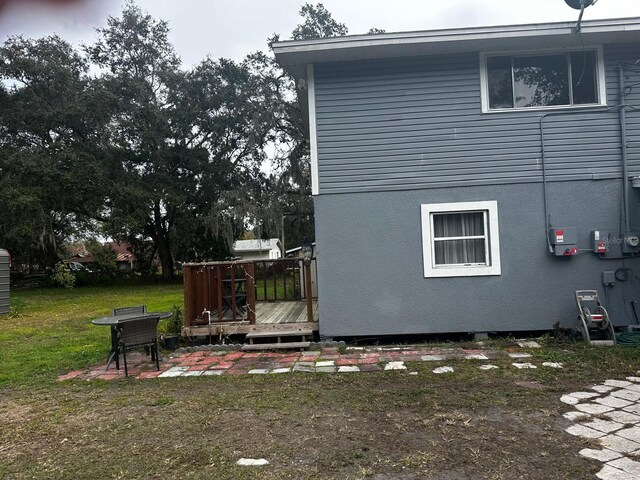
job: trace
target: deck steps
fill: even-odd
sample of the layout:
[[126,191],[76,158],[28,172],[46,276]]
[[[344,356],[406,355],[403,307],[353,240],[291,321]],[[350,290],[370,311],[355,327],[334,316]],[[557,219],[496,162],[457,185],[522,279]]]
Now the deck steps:
[[313,339],[313,330],[307,328],[291,327],[293,328],[276,331],[251,331],[246,334],[246,342],[242,347],[242,351],[261,350],[294,349],[300,349],[309,348],[310,344],[309,338]]
[[243,345],[241,349],[243,351],[268,350],[291,349],[296,349],[307,348],[311,345],[309,341],[304,341],[302,342],[287,342],[269,343],[247,344]]
[[288,330],[276,332],[277,331],[260,331],[250,332],[246,334],[246,338],[249,339],[279,337],[306,336],[312,336],[314,332],[310,329],[298,329],[296,330]]

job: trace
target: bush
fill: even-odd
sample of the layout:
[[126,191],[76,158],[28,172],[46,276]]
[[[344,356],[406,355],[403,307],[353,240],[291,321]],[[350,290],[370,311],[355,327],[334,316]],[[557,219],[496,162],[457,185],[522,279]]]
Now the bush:
[[52,278],[56,285],[62,287],[66,288],[71,289],[75,286],[76,278],[72,272],[68,271],[63,261],[56,264],[54,272]]
[[180,335],[183,324],[183,314],[182,310],[180,306],[174,304],[172,310],[172,315],[168,320],[165,326],[165,333],[169,335]]

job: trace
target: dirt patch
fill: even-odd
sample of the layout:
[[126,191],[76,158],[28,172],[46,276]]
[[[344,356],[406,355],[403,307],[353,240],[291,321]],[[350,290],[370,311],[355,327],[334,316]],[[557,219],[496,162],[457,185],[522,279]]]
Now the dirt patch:
[[[55,386],[44,403],[35,395],[26,396],[16,393],[0,401],[2,411],[44,412],[48,415],[29,415],[24,422],[0,425],[0,447],[5,455],[0,467],[2,478],[186,478],[405,479],[458,480],[507,479],[592,479],[598,465],[577,455],[585,443],[565,433],[558,393],[519,386],[510,376],[481,374],[473,378],[440,377],[389,372],[349,375],[238,376],[114,382],[100,388],[81,382]],[[269,459],[267,467],[237,467],[234,462],[241,457]]]

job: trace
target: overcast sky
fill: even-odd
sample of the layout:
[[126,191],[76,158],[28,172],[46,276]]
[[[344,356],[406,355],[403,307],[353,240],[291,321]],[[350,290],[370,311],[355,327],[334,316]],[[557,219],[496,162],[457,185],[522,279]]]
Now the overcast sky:
[[[171,39],[186,66],[191,66],[208,55],[240,60],[248,53],[266,48],[266,39],[274,33],[280,33],[285,39],[299,22],[298,10],[305,0],[137,0],[137,5],[155,17],[167,20],[171,28]],[[333,15],[335,19],[346,24],[352,34],[366,33],[370,27],[382,28],[389,32],[473,26],[577,20],[578,12],[568,7],[563,0],[324,0],[323,4]],[[105,27],[108,16],[118,16],[125,0],[0,0],[0,39],[1,43],[9,36],[19,34],[34,38],[55,33],[75,44],[90,43],[95,39],[94,27]],[[640,17],[640,0],[599,0],[585,11],[585,19]]]

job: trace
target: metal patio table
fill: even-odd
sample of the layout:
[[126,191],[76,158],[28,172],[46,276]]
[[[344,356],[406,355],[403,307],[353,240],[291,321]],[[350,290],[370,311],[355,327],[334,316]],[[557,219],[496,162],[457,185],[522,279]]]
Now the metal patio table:
[[105,372],[108,368],[115,357],[116,369],[119,370],[118,339],[118,327],[120,323],[124,322],[156,317],[163,319],[170,317],[173,313],[169,312],[147,312],[145,313],[133,313],[113,316],[113,315],[101,317],[92,320],[92,324],[96,325],[109,326],[111,327],[111,351],[110,351]]

